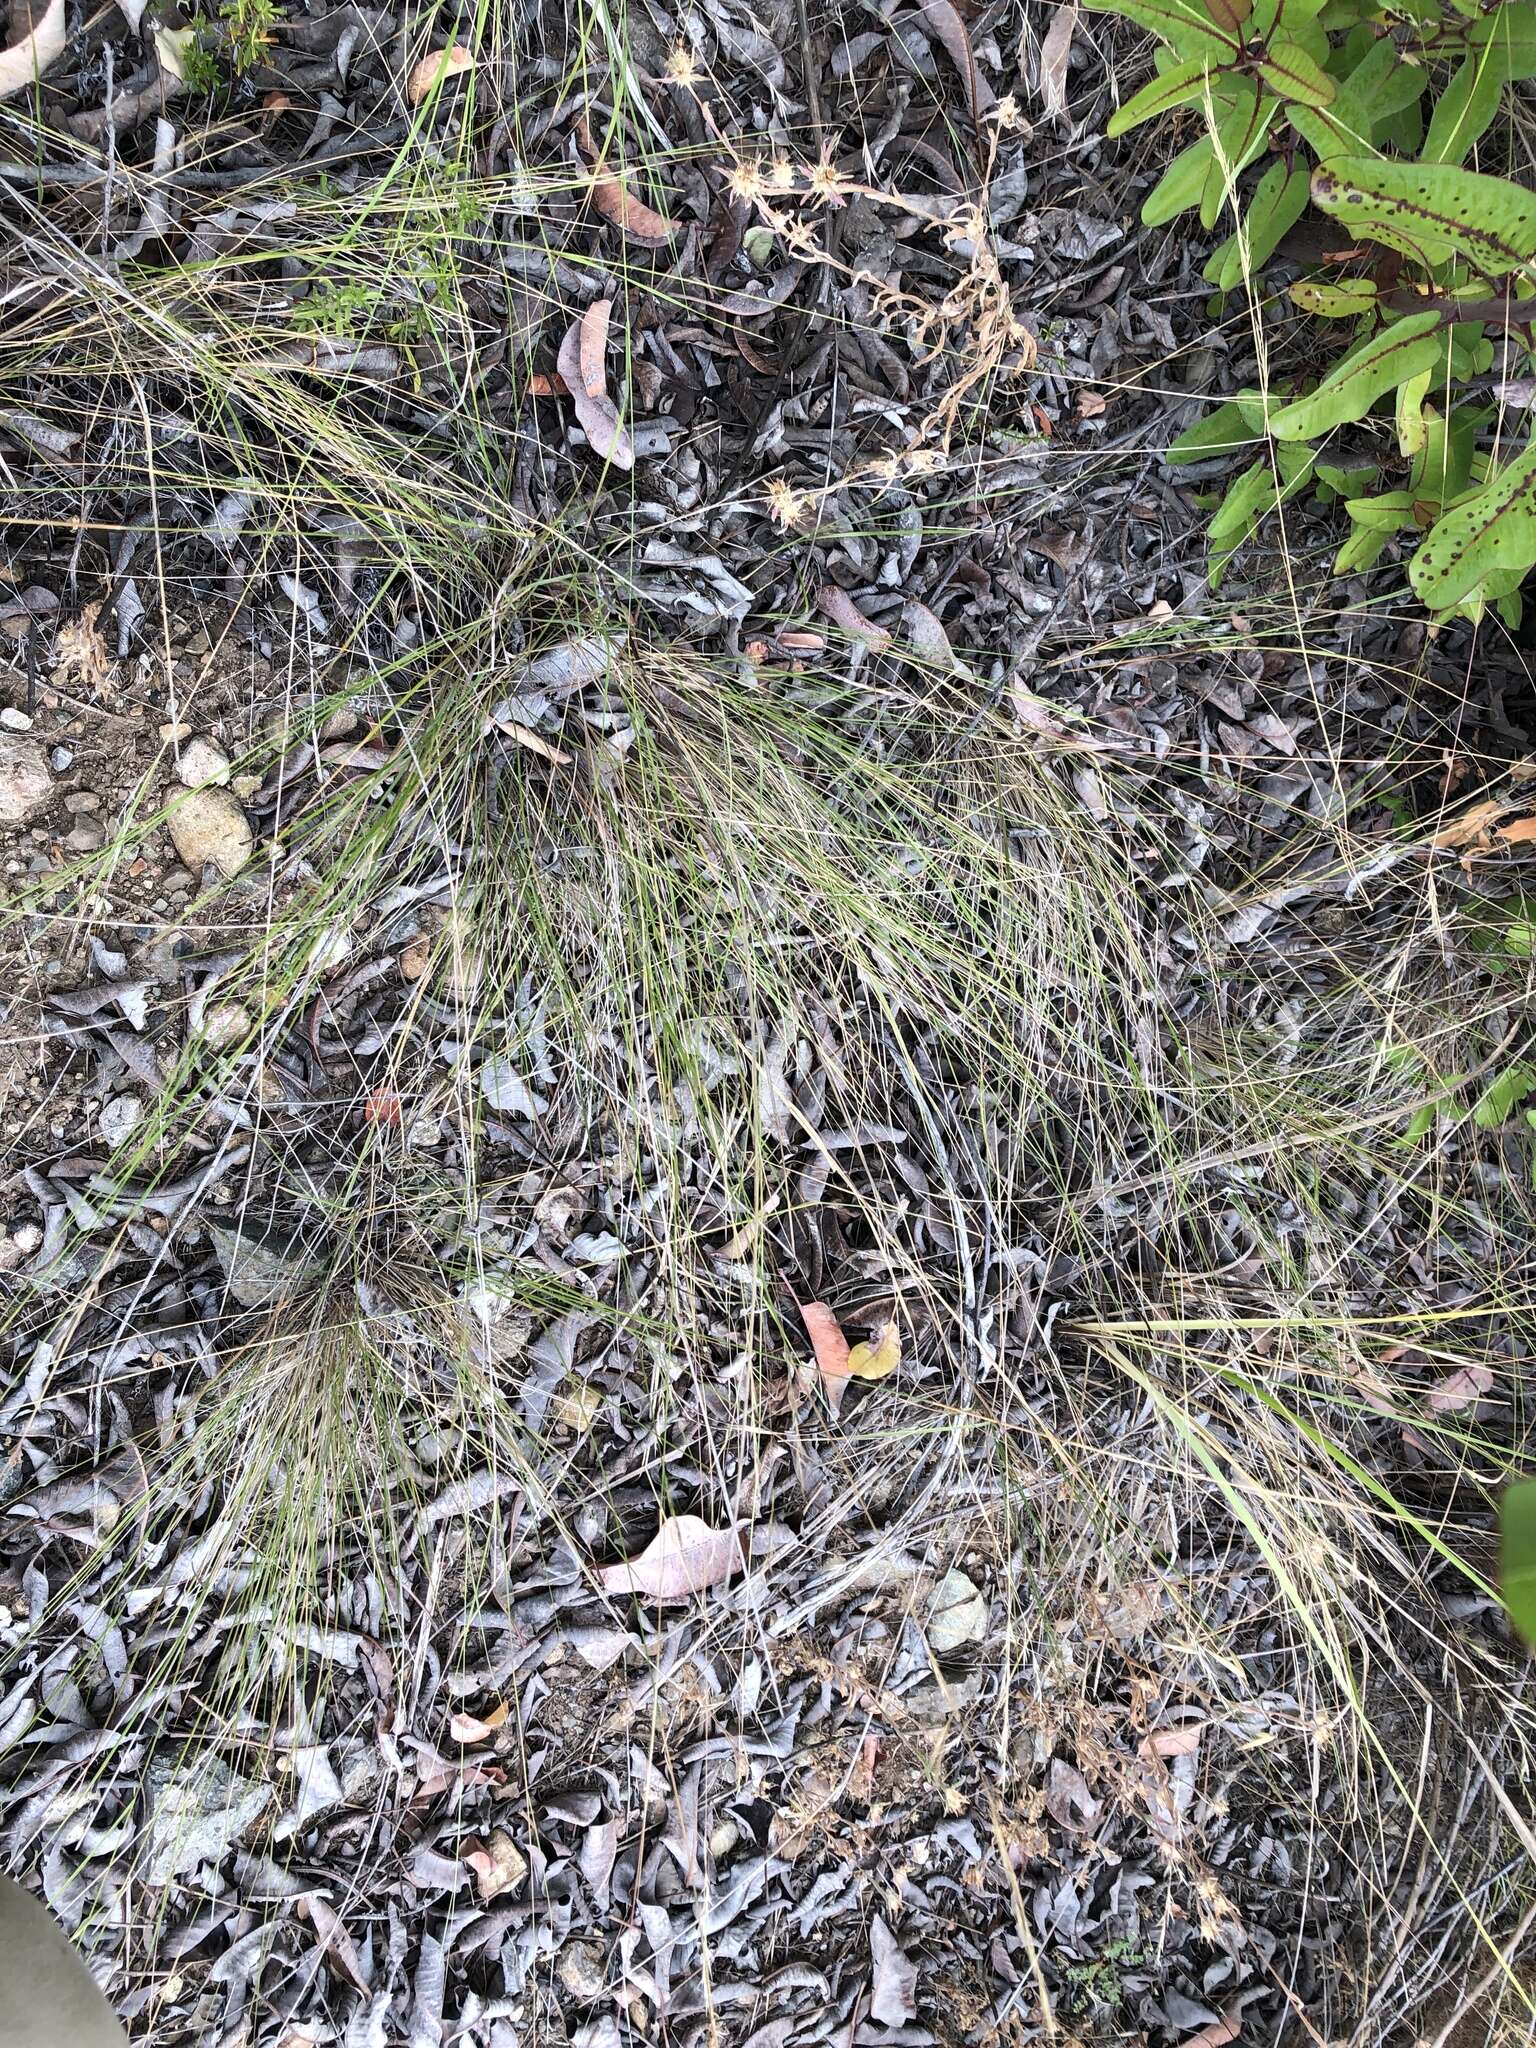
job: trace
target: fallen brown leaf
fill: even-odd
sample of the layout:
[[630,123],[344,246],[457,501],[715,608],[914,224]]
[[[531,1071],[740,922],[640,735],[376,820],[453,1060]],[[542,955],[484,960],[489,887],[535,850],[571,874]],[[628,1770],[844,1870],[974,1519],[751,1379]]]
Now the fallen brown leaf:
[[612,304],[608,299],[594,300],[580,319],[579,365],[582,387],[590,398],[606,398],[606,351]]
[[1524,843],[1536,840],[1536,817],[1526,817],[1498,827],[1498,837],[1508,843]]
[[832,1310],[823,1302],[816,1301],[800,1305],[800,1312],[811,1342],[824,1393],[833,1412],[837,1413],[849,1376],[850,1347]]
[[673,224],[655,210],[633,196],[620,178],[604,167],[584,116],[577,124],[576,132],[579,145],[591,163],[590,187],[593,203],[603,218],[619,228],[627,237],[645,247],[656,248],[664,246],[675,233]]
[[1185,2039],[1179,2048],[1224,2048],[1226,2044],[1238,2038],[1241,2032],[1241,2020],[1236,2011],[1229,2009],[1222,2018],[1205,2026]]
[[737,1530],[718,1531],[697,1516],[687,1514],[664,1519],[655,1537],[637,1558],[601,1569],[596,1576],[605,1591],[616,1594],[634,1593],[663,1603],[681,1601],[722,1582],[742,1567],[742,1540]]
[[471,51],[463,45],[455,44],[447,49],[431,52],[412,67],[407,80],[407,97],[412,105],[419,105],[438,83],[473,68],[476,61]]
[[1506,798],[1484,799],[1442,827],[1430,840],[1430,846],[1440,850],[1450,850],[1487,842],[1493,824],[1512,806]]
[[1141,1754],[1147,1758],[1167,1759],[1198,1753],[1205,1724],[1195,1723],[1179,1727],[1155,1731],[1143,1739],[1138,1746]]
[[[20,91],[37,79],[64,51],[66,32],[64,0],[50,0],[41,17],[14,44],[0,52],[0,100]],[[27,19],[25,10],[12,9],[12,25],[17,26]]]
[[979,126],[982,119],[996,104],[996,98],[978,71],[967,28],[950,0],[923,0],[918,12],[925,30],[941,44],[957,68],[965,84],[969,109],[973,123]]
[[481,1718],[462,1710],[454,1713],[450,1720],[450,1730],[456,1740],[462,1743],[482,1741],[490,1738],[507,1720],[510,1708],[504,1701]]

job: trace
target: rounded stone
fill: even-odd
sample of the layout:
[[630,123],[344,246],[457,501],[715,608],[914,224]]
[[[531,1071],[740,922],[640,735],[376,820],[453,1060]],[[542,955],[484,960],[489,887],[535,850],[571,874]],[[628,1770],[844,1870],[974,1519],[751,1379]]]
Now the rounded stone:
[[233,879],[248,862],[254,849],[254,836],[251,825],[238,801],[226,791],[213,786],[193,790],[177,801],[169,816],[169,831],[179,859],[196,876],[210,862],[225,880]]
[[25,823],[39,812],[52,798],[54,784],[47,757],[41,745],[34,740],[6,735],[0,738],[0,825],[17,826]]

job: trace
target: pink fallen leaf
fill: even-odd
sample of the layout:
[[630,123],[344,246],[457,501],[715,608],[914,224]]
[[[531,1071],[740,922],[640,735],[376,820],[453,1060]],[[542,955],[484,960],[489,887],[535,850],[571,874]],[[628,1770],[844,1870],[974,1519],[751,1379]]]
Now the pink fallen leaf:
[[609,299],[594,300],[580,319],[579,363],[582,387],[590,398],[606,398],[606,351],[612,305]]
[[866,617],[846,591],[833,584],[825,584],[818,589],[816,602],[820,610],[845,633],[863,643],[873,651],[879,651],[890,645],[892,635]]
[[1143,1739],[1139,1745],[1140,1753],[1147,1758],[1168,1759],[1195,1754],[1199,1749],[1205,1724],[1203,1722],[1155,1731]]
[[600,1569],[597,1576],[604,1590],[614,1594],[634,1593],[664,1603],[680,1601],[729,1579],[743,1564],[742,1542],[738,1530],[716,1530],[698,1516],[687,1514],[664,1519],[655,1537],[636,1558]]
[[1041,45],[1039,68],[1039,91],[1043,116],[1048,119],[1059,118],[1067,113],[1067,71],[1078,12],[1076,0],[1067,0],[1067,4],[1059,5]]
[[633,443],[605,389],[595,394],[587,388],[583,373],[583,320],[577,320],[566,332],[557,354],[557,369],[569,391],[576,416],[595,452],[619,469],[632,470],[635,460]]
[[850,1347],[832,1310],[822,1302],[815,1301],[800,1305],[800,1313],[811,1341],[824,1392],[834,1414],[838,1411],[850,1374]]
[[1230,2008],[1219,2020],[1210,2023],[1189,2036],[1180,2044],[1180,2048],[1224,2048],[1226,2044],[1238,2038],[1241,2032],[1241,2020],[1237,2010]]
[[431,92],[436,85],[473,68],[476,59],[465,45],[456,44],[446,49],[429,53],[412,68],[407,80],[407,97],[412,105],[419,105]]
[[[0,99],[14,94],[34,82],[63,52],[66,41],[65,0],[50,0],[44,12],[15,43],[0,52]],[[18,27],[27,20],[27,8],[12,9],[12,25]]]
[[1492,1389],[1495,1379],[1494,1369],[1484,1364],[1472,1364],[1453,1371],[1428,1391],[1427,1402],[1429,1412],[1436,1415],[1452,1414],[1472,1406]]

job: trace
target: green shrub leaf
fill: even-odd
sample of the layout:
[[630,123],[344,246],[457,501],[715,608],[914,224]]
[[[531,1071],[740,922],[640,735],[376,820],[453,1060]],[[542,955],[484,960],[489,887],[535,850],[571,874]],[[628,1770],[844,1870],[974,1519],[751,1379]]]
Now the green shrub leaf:
[[1310,174],[1299,163],[1289,169],[1279,160],[1263,173],[1251,196],[1243,234],[1230,237],[1209,259],[1202,274],[1222,291],[1234,290],[1246,274],[1254,274],[1263,266],[1304,211],[1310,198]]
[[1443,362],[1449,346],[1448,336],[1436,312],[1414,315],[1367,338],[1347,353],[1314,392],[1277,410],[1271,418],[1271,431],[1282,439],[1305,440],[1363,417],[1384,393]]
[[1471,55],[1463,62],[1436,104],[1420,153],[1422,161],[1459,165],[1491,125],[1501,104],[1504,80],[1491,52]]
[[1219,60],[1233,61],[1239,53],[1239,30],[1224,31],[1215,26],[1210,14],[1190,0],[1085,0],[1090,10],[1116,13],[1154,32],[1183,56],[1207,55]]
[[1421,601],[1436,611],[1457,605],[1497,572],[1522,573],[1536,562],[1536,447],[1534,443],[1472,496],[1439,519],[1410,564],[1410,580]]
[[1474,47],[1486,48],[1501,77],[1507,81],[1536,77],[1536,6],[1521,4],[1504,4],[1474,22],[1468,30],[1468,38]]
[[1512,1625],[1528,1644],[1536,1647],[1536,1481],[1528,1480],[1512,1484],[1501,1498],[1500,1519],[1502,1597]]
[[1204,97],[1213,70],[1207,58],[1198,57],[1178,65],[1152,80],[1121,107],[1107,123],[1106,132],[1111,137],[1119,136],[1152,118]]
[[1189,146],[1174,159],[1143,203],[1141,220],[1148,226],[1162,225],[1199,202],[1213,155],[1213,142],[1207,134]]
[[1234,400],[1217,406],[1176,438],[1166,452],[1165,460],[1175,465],[1207,459],[1252,446],[1257,437],[1247,422],[1242,407]]
[[1498,277],[1520,266],[1536,253],[1536,197],[1510,182],[1443,164],[1419,164],[1350,156],[1333,158],[1313,171],[1311,190],[1314,202],[1341,222],[1351,234],[1376,240],[1433,267],[1459,253],[1486,277]]

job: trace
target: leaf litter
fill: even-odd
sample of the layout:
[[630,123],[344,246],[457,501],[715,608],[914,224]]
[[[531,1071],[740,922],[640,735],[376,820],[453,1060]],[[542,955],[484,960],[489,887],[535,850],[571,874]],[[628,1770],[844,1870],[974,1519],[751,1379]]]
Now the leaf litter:
[[[279,1003],[240,976],[233,935],[303,897],[307,806],[382,805],[447,671],[419,565],[392,581],[407,498],[451,511],[450,578],[573,521],[593,540],[577,581],[595,619],[471,617],[493,653],[465,726],[481,829],[520,791],[548,905],[603,872],[559,824],[595,788],[633,831],[648,763],[624,645],[595,600],[604,587],[675,717],[691,656],[752,669],[742,705],[792,704],[803,735],[832,705],[885,786],[927,774],[925,706],[964,736],[952,796],[978,831],[1052,840],[1113,867],[1118,915],[1156,917],[1154,968],[1118,1021],[1114,1060],[1181,1116],[1209,1078],[1160,1064],[1168,1017],[1204,1014],[1207,962],[1254,948],[1245,1027],[1274,1061],[1358,1069],[1316,1021],[1330,966],[1387,953],[1394,891],[1416,896],[1433,837],[1481,870],[1521,859],[1522,675],[1510,646],[1486,647],[1489,697],[1468,700],[1454,636],[1419,645],[1392,606],[1274,621],[1261,582],[1202,612],[1198,527],[1155,458],[1175,410],[1243,381],[1242,343],[1202,328],[1199,251],[1133,227],[1143,166],[1101,142],[1111,83],[1065,7],[1017,20],[933,1],[847,23],[665,10],[579,104],[527,53],[455,46],[405,68],[408,23],[351,1],[278,21],[231,93],[232,141],[127,13],[46,14],[3,59],[12,112],[75,138],[0,187],[15,248],[2,287],[30,372],[0,424],[0,455],[26,496],[0,568],[4,737],[25,771],[2,825],[16,876],[103,852],[110,823],[196,738],[218,751],[251,842],[235,863],[146,826],[68,945],[50,907],[16,965],[0,1079],[18,1136],[0,1256],[17,1305],[6,1416],[0,1761],[8,1858],[85,1946],[124,2013],[168,2042],[645,2040],[969,2042],[1017,2025],[1199,2048],[1305,2019],[1321,2038],[1381,2038],[1325,1957],[1379,1925],[1419,1969],[1433,1952],[1350,1889],[1374,1852],[1330,1788],[1337,1705],[1288,1637],[1266,1526],[1170,1471],[1159,1396],[1185,1375],[1214,1460],[1243,1461],[1221,1344],[1170,1334],[1144,1384],[1121,1378],[1076,1327],[1141,1305],[1127,1279],[1183,1258],[1265,1301],[1265,1259],[1335,1258],[1355,1301],[1443,1321],[1510,1193],[1495,1148],[1454,1156],[1429,1259],[1411,1187],[1324,1173],[1321,1216],[1232,1136],[1199,1170],[1193,1255],[1144,1135],[1097,1154],[1091,1018],[1071,1011],[1072,946],[1111,940],[1041,916],[1039,942],[1070,1024],[1039,1097],[979,1112],[998,1076],[956,1069],[942,985],[902,1008],[887,964],[800,928],[796,1000],[769,1007],[725,972],[679,1057],[654,1044],[595,1112],[532,987],[505,986],[465,944],[461,902],[476,850],[446,791],[420,819],[382,907],[321,935]],[[244,1368],[269,1400],[287,1354],[346,1311],[416,1393],[453,1332],[446,1389],[403,1438],[412,1544],[391,1548],[377,1490],[338,1517],[316,1610],[301,1616],[262,1568],[259,1514],[225,1531],[204,1427]],[[1405,1462],[1449,1525],[1518,1388],[1491,1363],[1383,1365],[1444,1428],[1403,1434],[1404,1388],[1361,1397],[1346,1454],[1394,1485]],[[82,247],[124,321],[158,270],[226,352],[261,327],[258,379],[208,389],[130,329],[104,372],[49,321],[100,317],[37,264]],[[1052,804],[999,821],[982,803],[998,705]],[[910,900],[930,856],[876,805],[858,884]],[[1049,380],[1021,384],[985,349],[1016,309],[1049,315]],[[421,243],[376,241],[409,120],[419,121]],[[363,239],[364,293],[307,253],[320,199]],[[425,1335],[385,1283],[428,1258],[460,1287]],[[332,475],[289,456],[273,421],[320,390]],[[656,1219],[682,1199],[700,1251],[696,1318]],[[518,1427],[478,1445],[464,1391],[489,1375],[510,1392]],[[1014,113],[1036,48],[1041,115],[1073,121],[1072,152],[1041,148]],[[217,1733],[228,1643],[249,1666],[249,1721]],[[198,1077],[192,1136],[156,1128],[171,1071]],[[1468,1843],[1490,1794],[1434,1747]],[[725,1200],[717,1093],[753,1165]],[[1400,1759],[1424,1752],[1403,1691],[1379,1705]],[[130,1199],[106,1173],[104,1135],[144,1147]],[[1379,803],[1387,754],[1411,765],[1408,826]],[[994,1202],[977,1145],[1017,1149],[1008,1201]],[[931,109],[957,81],[974,136],[957,143]],[[485,189],[435,182],[472,145]],[[487,1029],[467,1045],[464,990],[485,989]],[[1480,766],[1443,805],[1446,755]],[[1453,858],[1441,886],[1496,900]],[[474,1184],[469,1272],[454,1211]]]

